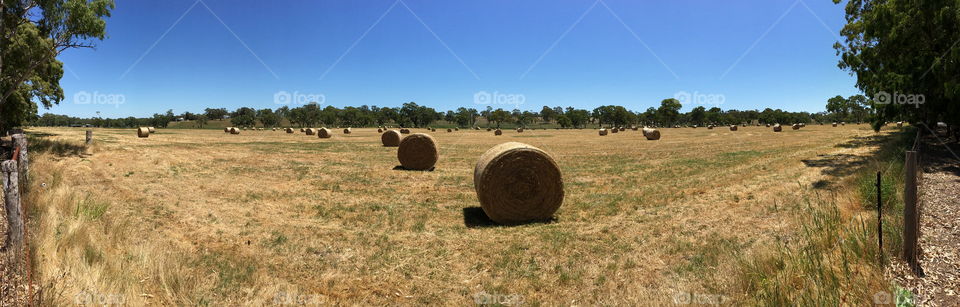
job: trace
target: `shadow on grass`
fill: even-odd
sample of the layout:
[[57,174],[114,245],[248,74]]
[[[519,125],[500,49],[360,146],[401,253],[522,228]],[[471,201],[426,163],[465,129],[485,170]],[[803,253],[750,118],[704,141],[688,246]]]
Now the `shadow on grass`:
[[532,224],[548,224],[556,222],[556,218],[553,218],[545,220],[538,220],[515,224],[505,225],[496,223],[488,217],[481,207],[467,207],[463,209],[463,213],[464,225],[469,228],[503,227],[518,226]]
[[47,137],[55,135],[51,134],[40,133],[34,134],[32,133],[28,135],[28,144],[29,152],[34,153],[49,153],[61,157],[67,157],[72,156],[83,157],[88,156],[85,145],[74,144],[60,140],[51,140]]
[[[800,161],[809,167],[813,167],[822,168],[822,174],[831,176],[840,177],[851,175],[867,164],[869,158],[878,155],[878,149],[862,155],[856,155],[843,153],[833,154],[821,154],[812,159],[804,159]],[[858,148],[868,146],[877,146],[887,144],[891,141],[894,135],[890,134],[875,135],[860,137],[856,137],[849,141],[836,145],[839,148]],[[822,189],[830,187],[830,182],[821,181],[815,182],[814,188]]]

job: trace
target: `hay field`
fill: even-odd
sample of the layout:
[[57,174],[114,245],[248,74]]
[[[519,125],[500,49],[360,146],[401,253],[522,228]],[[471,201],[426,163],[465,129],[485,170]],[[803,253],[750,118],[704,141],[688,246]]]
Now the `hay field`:
[[[138,139],[134,130],[94,129],[95,145],[83,149],[83,129],[34,128],[34,191],[31,195],[34,245],[45,303],[62,304],[90,298],[132,304],[260,305],[265,304],[433,304],[456,305],[483,303],[565,305],[677,303],[678,295],[732,303],[753,301],[743,269],[745,259],[763,256],[781,241],[797,240],[811,199],[824,199],[846,216],[860,216],[860,206],[842,182],[856,162],[873,151],[868,125],[837,127],[810,125],[805,128],[777,133],[766,127],[665,129],[661,141],[647,141],[638,130],[600,136],[595,129],[505,131],[501,137],[481,129],[431,133],[440,146],[440,158],[433,172],[392,170],[398,164],[395,147],[383,147],[375,128],[354,129],[348,136],[336,129],[332,139],[273,131],[245,131],[233,136],[218,130],[161,129],[148,138]],[[566,197],[553,223],[503,227],[490,224],[481,213],[473,184],[473,169],[480,155],[494,145],[509,141],[523,142],[550,152],[562,170]]]

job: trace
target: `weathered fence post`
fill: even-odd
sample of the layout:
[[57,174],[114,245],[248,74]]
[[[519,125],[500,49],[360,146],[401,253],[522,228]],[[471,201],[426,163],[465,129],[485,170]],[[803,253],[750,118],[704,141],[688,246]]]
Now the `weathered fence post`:
[[93,140],[93,131],[91,130],[87,130],[86,133],[85,144],[87,145],[91,145]]
[[10,257],[9,262],[15,269],[19,273],[21,254],[23,250],[24,237],[23,230],[23,221],[20,201],[19,184],[17,161],[13,160],[5,160],[0,165],[0,171],[2,171],[2,180],[4,195],[4,201],[6,212],[6,217],[8,224],[8,233],[7,244],[3,247],[7,252]]
[[919,232],[917,202],[917,164],[916,151],[907,151],[905,160],[904,205],[904,211],[903,236],[904,240],[903,255],[906,262],[916,269],[917,265],[917,256]]
[[[29,165],[28,144],[26,136],[21,133],[12,135],[12,137],[15,148],[19,148],[19,156],[14,158],[17,162],[18,171],[21,185],[25,189],[29,187]],[[28,192],[26,189],[24,192]]]

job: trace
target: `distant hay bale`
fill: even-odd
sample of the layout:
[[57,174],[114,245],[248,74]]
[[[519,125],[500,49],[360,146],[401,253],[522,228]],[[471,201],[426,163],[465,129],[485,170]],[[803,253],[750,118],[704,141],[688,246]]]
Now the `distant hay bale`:
[[233,134],[240,134],[240,129],[235,127],[231,127],[230,129],[230,133]]
[[316,134],[317,133],[317,129],[311,128],[306,128],[304,131],[306,135],[310,135],[311,136]]
[[625,132],[625,128],[623,127],[619,127],[619,131],[623,132],[624,130]]
[[802,129],[803,128],[807,125],[804,123],[799,123],[799,125]]
[[898,121],[897,123],[897,127],[900,128],[903,126],[903,122],[902,121]]
[[153,127],[147,127],[149,133],[151,133],[151,134],[156,132],[156,129]]
[[433,128],[429,130],[432,132],[436,132],[436,130],[437,129]]
[[801,128],[800,124],[796,124],[792,125],[792,130],[799,130]]
[[614,127],[607,130],[611,133],[618,133],[619,130],[616,128]]
[[330,130],[324,127],[325,128],[319,128],[317,132],[318,138],[331,138],[332,136],[332,134]]
[[285,132],[289,134],[295,133],[293,132],[295,131],[291,128],[285,128]]
[[474,184],[481,207],[490,219],[501,224],[516,224],[534,221],[542,221],[550,219],[563,203],[564,191],[561,171],[552,157],[541,149],[526,144],[514,142],[508,142],[493,147],[482,155],[476,165],[474,175]]
[[453,132],[453,129],[448,128],[447,130],[448,134],[449,132]]
[[224,129],[224,133],[229,133],[230,131],[230,127],[225,127]]
[[430,135],[421,133],[412,134],[404,138],[400,141],[397,153],[398,160],[404,168],[414,170],[429,170],[435,165],[439,157],[438,147],[435,141]]
[[344,134],[350,134],[352,133],[352,129],[348,127],[349,128],[344,128],[343,131]]
[[769,128],[770,126],[771,128],[771,126],[768,122],[765,126]]
[[275,127],[271,128],[271,131],[276,131],[277,129],[278,128]]
[[710,130],[714,129],[714,126],[713,125],[709,125],[708,124],[707,129]]
[[491,129],[493,128],[487,128],[486,131],[488,131],[488,132],[493,130]]
[[649,140],[659,140],[661,136],[661,134],[658,129],[648,128],[644,128],[642,132],[645,137]]
[[832,127],[837,127],[838,125],[838,123],[837,122],[833,122],[832,125]]
[[842,125],[840,126],[845,126],[846,123],[844,122],[839,123]]
[[782,128],[780,124],[775,124],[773,127],[773,131],[776,132],[781,132],[782,130]]
[[730,131],[736,131],[738,130],[738,126],[736,125],[732,125],[729,127]]
[[411,133],[409,129],[405,128],[401,128],[400,131],[401,134],[409,134]]
[[502,131],[500,129],[496,129],[494,132],[495,135],[497,136],[502,135]]
[[455,126],[454,131],[459,131],[459,129],[460,128],[456,127]]
[[520,127],[522,128],[518,128],[515,130],[519,133],[520,133],[524,132],[524,128]]
[[150,133],[148,128],[146,127],[139,127],[137,130],[137,136],[140,138],[148,138]]
[[383,146],[390,147],[394,147],[399,146],[401,139],[401,135],[399,131],[395,130],[388,130],[381,135],[381,139]]
[[600,130],[599,128],[598,135],[601,136],[606,136],[608,133],[607,129],[601,128]]
[[305,129],[304,128],[300,128],[300,132],[305,132]]
[[480,128],[479,126],[475,126],[474,129],[474,130],[478,130],[479,132]]
[[634,126],[630,128],[634,131],[638,131],[639,129],[638,127]]
[[382,128],[378,128],[377,131],[379,133],[383,133],[383,129]]

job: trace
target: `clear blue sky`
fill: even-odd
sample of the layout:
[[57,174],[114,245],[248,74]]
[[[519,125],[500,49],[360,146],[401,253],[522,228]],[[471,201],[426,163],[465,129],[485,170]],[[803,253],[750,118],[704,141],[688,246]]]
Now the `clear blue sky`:
[[[514,0],[470,1],[385,0],[381,1],[274,1],[180,0],[158,1],[120,0],[107,25],[108,37],[94,50],[69,50],[60,57],[67,67],[62,83],[66,100],[46,112],[84,117],[95,116],[98,110],[106,117],[146,116],[172,109],[177,113],[221,106],[231,110],[243,106],[274,109],[282,105],[275,102],[277,92],[320,96],[325,106],[365,105],[394,106],[410,101],[444,110],[465,106],[481,109],[487,106],[475,103],[475,92],[523,95],[521,109],[539,110],[543,105],[588,108],[612,103],[641,111],[681,92],[723,96],[721,109],[779,108],[791,111],[822,111],[827,97],[855,94],[854,78],[837,68],[837,57],[832,47],[843,24],[843,7],[826,0],[743,1]],[[98,102],[107,102],[110,95],[122,95],[122,105],[76,103],[99,93]],[[492,105],[512,110],[514,105]]]

